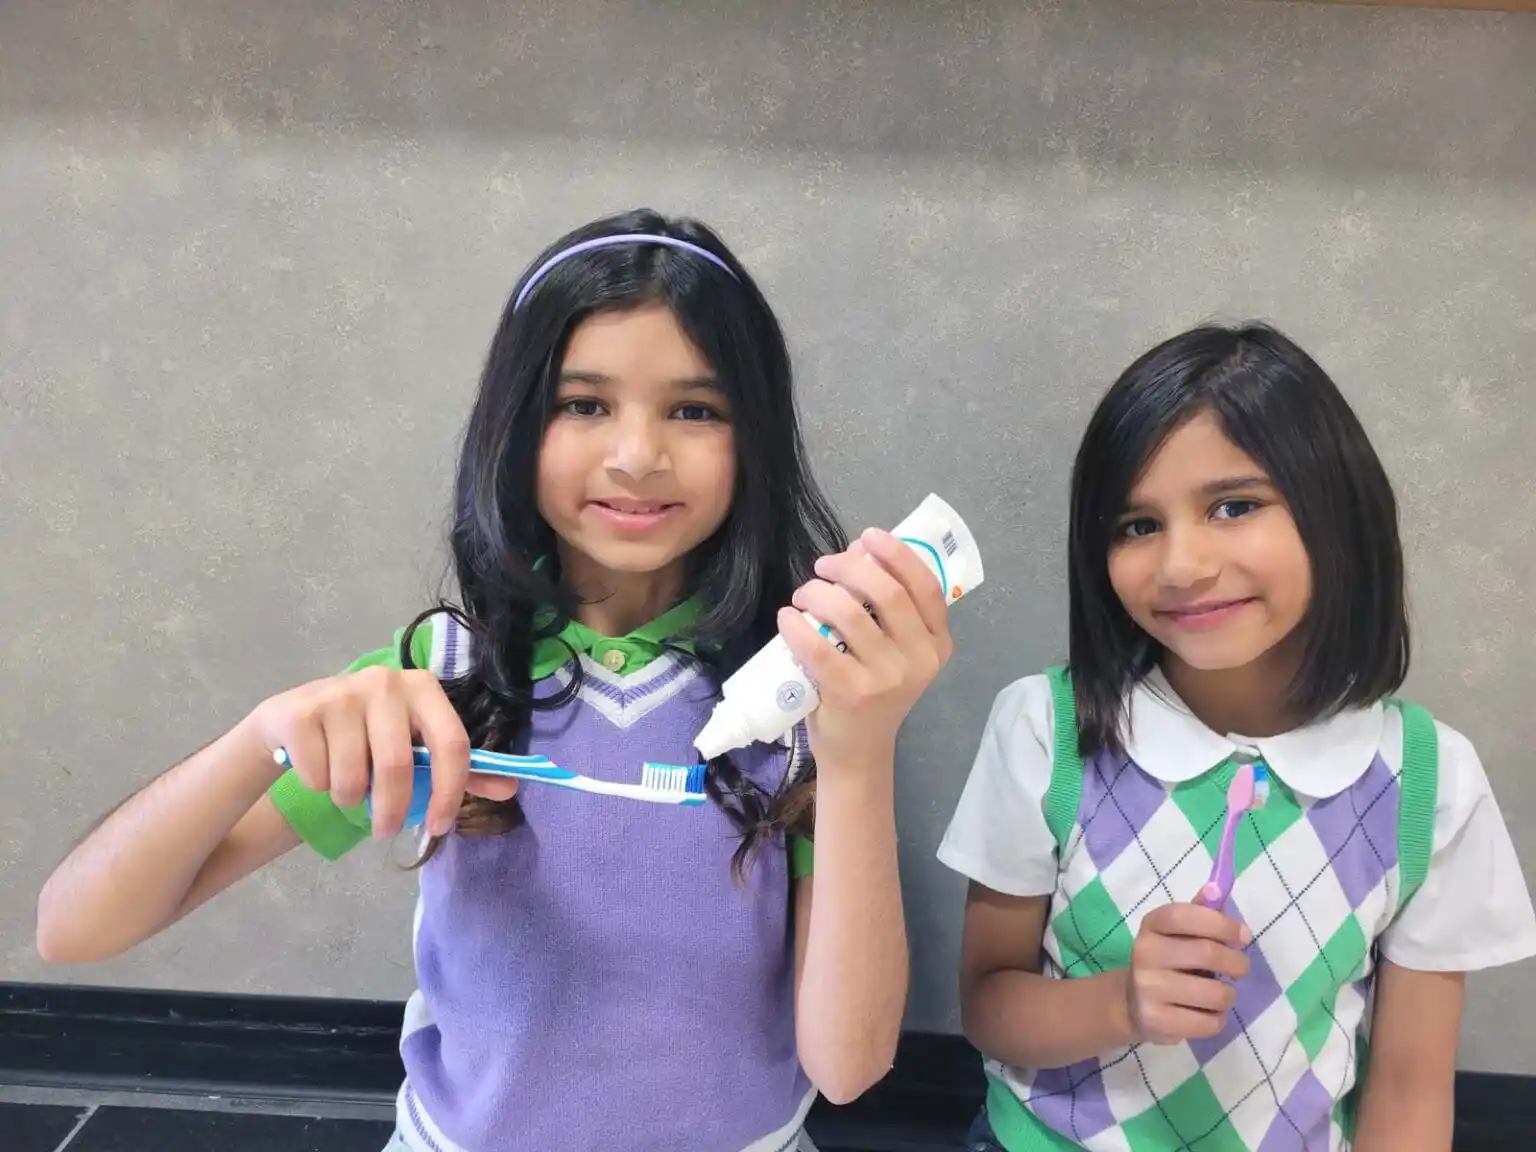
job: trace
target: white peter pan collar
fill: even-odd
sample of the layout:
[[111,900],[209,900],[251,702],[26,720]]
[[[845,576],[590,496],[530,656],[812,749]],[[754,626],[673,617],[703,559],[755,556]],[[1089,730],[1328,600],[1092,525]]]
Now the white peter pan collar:
[[1261,756],[1273,773],[1295,792],[1320,800],[1334,796],[1355,783],[1368,769],[1381,746],[1384,717],[1382,704],[1344,711],[1311,725],[1275,736],[1256,738],[1235,734],[1220,735],[1195,717],[1174,691],[1161,671],[1156,669],[1130,692],[1126,752],[1140,768],[1167,784],[1177,784],[1201,775],[1233,756]]

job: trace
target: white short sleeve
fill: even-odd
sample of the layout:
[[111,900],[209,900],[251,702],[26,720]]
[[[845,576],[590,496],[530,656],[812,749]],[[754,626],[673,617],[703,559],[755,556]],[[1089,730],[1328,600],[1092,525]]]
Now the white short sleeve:
[[982,735],[979,749],[956,811],[938,851],[940,862],[987,888],[1011,896],[1049,895],[1055,891],[1057,875],[1056,844],[1044,817],[1044,803],[1051,777],[1053,719],[1050,686],[1046,675],[1036,675],[1014,682],[997,696]]
[[1381,936],[1382,953],[1397,966],[1423,971],[1471,971],[1509,964],[1536,954],[1536,916],[1518,857],[1477,753],[1469,741],[1458,732],[1437,722],[1440,755],[1438,791],[1432,853],[1427,875],[1405,910]]

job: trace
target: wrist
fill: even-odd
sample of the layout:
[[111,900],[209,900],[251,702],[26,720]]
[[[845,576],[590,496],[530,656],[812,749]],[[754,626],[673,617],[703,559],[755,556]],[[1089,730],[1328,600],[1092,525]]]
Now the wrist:
[[816,757],[816,784],[819,807],[831,796],[846,797],[850,800],[866,805],[886,801],[894,805],[894,756],[888,755],[881,757],[861,754],[857,756]]
[[[824,775],[819,764],[815,790],[814,822],[820,843],[824,832],[830,840],[852,835],[855,841],[864,842],[873,834],[884,845],[894,866],[897,842],[895,824],[896,807],[894,781],[890,773],[828,771]],[[822,861],[818,853],[818,872],[822,870]]]
[[1143,1038],[1135,1023],[1131,1005],[1131,969],[1127,967],[1110,971],[1104,974],[1107,985],[1106,994],[1102,999],[1103,1023],[1108,1033],[1113,1039],[1112,1048],[1128,1047],[1142,1042]]
[[285,769],[274,760],[273,752],[263,735],[262,705],[258,705],[214,744],[229,758],[225,762],[237,765],[240,773],[260,777],[270,785],[283,775]]
[[868,731],[846,732],[839,729],[827,731],[817,724],[817,717],[813,716],[809,725],[810,749],[818,764],[818,776],[824,770],[831,774],[846,776],[893,775],[896,737],[873,734]]

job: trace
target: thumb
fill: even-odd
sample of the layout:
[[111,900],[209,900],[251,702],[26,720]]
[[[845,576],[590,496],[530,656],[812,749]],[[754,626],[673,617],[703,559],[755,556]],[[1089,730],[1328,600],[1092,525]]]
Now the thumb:
[[517,794],[519,781],[515,779],[495,775],[470,772],[466,784],[466,791],[471,795],[494,802],[504,802],[512,799]]

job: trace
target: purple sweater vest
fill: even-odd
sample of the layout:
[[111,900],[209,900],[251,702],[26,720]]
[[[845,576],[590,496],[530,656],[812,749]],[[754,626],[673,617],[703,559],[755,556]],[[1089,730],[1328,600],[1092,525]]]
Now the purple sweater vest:
[[[788,863],[782,842],[765,848],[739,886],[729,870],[738,835],[717,806],[673,807],[584,794],[529,783],[519,792],[528,822],[513,833],[491,837],[451,836],[421,872],[414,947],[419,987],[409,1003],[401,1050],[408,1078],[400,1099],[400,1129],[410,1146],[446,1152],[543,1152],[558,1148],[737,1152],[794,1123],[811,1089],[796,1056]],[[534,712],[527,748],[575,771],[613,780],[638,780],[642,762],[689,763],[694,755],[690,744],[719,695],[707,676],[685,656],[664,655],[626,678],[584,660],[581,694],[554,711]],[[755,745],[732,755],[741,770],[772,791],[787,766],[784,748]],[[569,668],[538,687],[547,696],[569,681]]]

